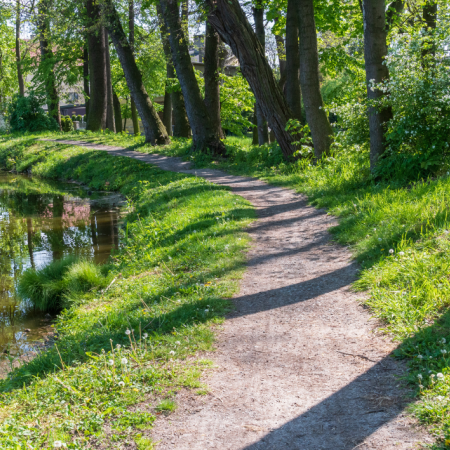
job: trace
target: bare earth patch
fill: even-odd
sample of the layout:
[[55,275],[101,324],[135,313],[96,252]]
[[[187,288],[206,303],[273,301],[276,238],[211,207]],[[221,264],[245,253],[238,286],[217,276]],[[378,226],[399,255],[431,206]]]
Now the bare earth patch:
[[419,448],[433,440],[404,411],[410,394],[397,379],[405,370],[405,366],[389,357],[395,346],[388,338],[376,334],[377,326],[350,288],[358,268],[347,249],[331,242],[327,229],[337,223],[334,218],[308,205],[306,198],[290,190],[271,186],[258,180],[233,176],[214,170],[189,170],[189,164],[177,158],[143,154],[114,147],[88,144],[78,141],[58,141],[65,144],[71,144],[107,151],[111,154],[131,157],[169,170],[195,174],[217,184],[230,186],[233,192],[246,198],[256,207],[258,218],[248,230],[254,243],[248,254],[248,268],[241,284],[241,290],[234,300],[236,309],[228,318],[217,340],[217,351],[207,356],[220,367],[205,379],[211,393],[203,397],[187,390],[178,394],[178,410],[167,417],[159,416],[152,434],[160,449],[248,449],[332,450],[405,449]]

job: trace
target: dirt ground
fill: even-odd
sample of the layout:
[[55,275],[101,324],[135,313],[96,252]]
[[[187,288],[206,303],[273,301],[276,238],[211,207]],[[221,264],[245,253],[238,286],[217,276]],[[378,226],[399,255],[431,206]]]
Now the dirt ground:
[[204,378],[211,392],[204,397],[185,390],[177,395],[178,410],[167,417],[158,417],[152,434],[160,449],[205,449],[288,450],[413,449],[433,441],[405,411],[410,393],[398,379],[407,369],[389,356],[396,345],[377,332],[377,324],[360,302],[361,298],[349,289],[356,277],[358,268],[347,249],[331,242],[328,228],[336,224],[334,218],[308,205],[306,198],[290,190],[271,186],[254,179],[231,176],[215,170],[189,170],[189,164],[180,159],[139,153],[115,147],[99,146],[72,141],[61,141],[107,151],[112,154],[127,156],[157,165],[162,169],[196,174],[218,184],[230,186],[235,193],[243,196],[255,206],[258,218],[248,230],[254,242],[248,254],[248,267],[241,284],[240,292],[235,298],[235,311],[228,317],[218,338],[216,351],[207,356],[218,366]]

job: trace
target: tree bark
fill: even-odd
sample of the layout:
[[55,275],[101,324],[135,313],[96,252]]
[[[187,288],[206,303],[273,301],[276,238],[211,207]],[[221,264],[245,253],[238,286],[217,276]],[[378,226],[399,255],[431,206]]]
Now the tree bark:
[[183,31],[186,39],[189,44],[189,5],[188,0],[182,0],[181,3],[181,20],[183,27]]
[[[134,0],[129,0],[129,44],[134,56],[135,48],[135,17],[134,4]],[[131,117],[133,125],[134,134],[136,135],[140,132],[136,107],[136,106],[132,96],[131,99],[130,105],[131,111]]]
[[[382,91],[371,88],[371,82],[379,83],[389,78],[388,68],[383,63],[387,53],[385,13],[385,5],[384,0],[363,0],[364,40],[364,52],[368,100],[378,100],[384,95]],[[392,110],[388,107],[379,112],[373,107],[369,107],[368,111],[370,136],[370,167],[373,172],[379,159],[384,153],[386,146],[386,141],[384,135],[386,128],[386,124],[392,117]]]
[[389,30],[392,26],[395,20],[400,16],[403,11],[405,2],[405,0],[394,0],[389,6],[386,13],[386,31],[390,31]]
[[[255,24],[255,33],[262,47],[263,51],[263,55],[265,56],[265,40],[264,17],[264,8],[262,5],[258,5],[252,8],[253,16]],[[263,145],[269,142],[269,136],[267,122],[263,112],[259,105],[257,99],[255,109],[256,113],[257,123],[258,141],[259,145]]]
[[15,50],[16,56],[17,72],[19,88],[19,96],[25,96],[24,86],[24,82],[22,70],[22,66],[20,50],[20,27],[21,23],[20,16],[20,0],[16,0],[16,15],[15,30],[16,34],[15,39]]
[[171,93],[168,92],[166,87],[164,96],[163,117],[163,123],[166,129],[169,136],[172,136],[173,133],[172,128],[172,100]]
[[306,115],[306,119],[310,129],[314,147],[314,151],[316,158],[320,158],[324,154],[328,154],[332,141],[333,131],[323,106],[323,101],[320,90],[318,54],[316,28],[315,24],[313,0],[299,0],[298,6],[300,48],[300,79]]
[[293,117],[303,123],[301,103],[300,76],[299,32],[299,24],[298,9],[296,0],[288,0],[286,20],[286,83],[285,92],[286,100],[293,114]]
[[425,23],[425,30],[427,35],[431,40],[425,43],[422,52],[422,58],[423,62],[422,64],[424,68],[429,67],[433,65],[436,49],[436,46],[434,42],[434,31],[436,27],[437,17],[437,4],[435,0],[427,0],[423,7],[423,19]]
[[281,91],[284,92],[285,88],[286,80],[286,52],[285,45],[283,37],[279,35],[275,35],[275,37],[277,48],[277,54],[279,62],[279,67],[280,75],[279,86]]
[[263,49],[237,0],[205,0],[208,7],[208,19],[219,34],[224,42],[229,45],[239,61],[242,73],[248,82],[274,134],[286,160],[290,160],[297,149],[293,143],[297,139],[285,130],[288,119],[292,118],[292,114],[279,87],[271,69],[265,57]]
[[214,154],[225,155],[225,147],[212,124],[209,116],[209,112],[204,104],[195,75],[181,21],[179,16],[177,0],[160,0],[161,10],[168,33],[172,56],[172,58],[181,87],[193,136],[193,146],[195,150],[203,152],[209,150]]
[[84,96],[85,100],[86,118],[89,116],[89,99],[90,95],[89,84],[89,55],[87,45],[84,47],[83,56],[83,80]]
[[119,99],[115,91],[113,89],[113,104],[114,108],[115,128],[117,133],[121,133],[123,131],[122,126],[122,122],[121,107]]
[[38,5],[38,26],[41,58],[39,63],[45,78],[45,85],[47,101],[48,114],[56,120],[60,129],[61,129],[61,119],[59,101],[59,97],[56,86],[56,82],[54,70],[54,65],[52,61],[53,53],[50,45],[48,39],[50,32],[48,13],[49,3],[48,5],[48,0],[41,0]]
[[170,139],[165,128],[150,99],[147,93],[142,80],[142,75],[137,65],[130,45],[122,27],[118,13],[110,0],[106,0],[104,3],[107,22],[107,27],[113,42],[126,79],[129,90],[134,100],[144,128],[145,140],[153,145],[165,145],[170,143]]
[[89,113],[87,120],[86,129],[92,131],[98,131],[106,127],[107,104],[107,82],[106,65],[105,34],[103,28],[100,24],[100,11],[98,6],[94,0],[86,0],[87,12],[89,21],[88,38],[89,67],[90,81],[90,95]]
[[106,99],[107,107],[106,124],[106,128],[113,132],[116,132],[114,113],[114,107],[113,92],[111,76],[110,52],[109,47],[109,37],[108,32],[105,28],[105,56],[106,65],[107,93],[107,101]]
[[220,96],[220,83],[219,60],[219,54],[220,38],[218,34],[209,22],[206,22],[205,45],[204,70],[205,96],[204,101],[206,107],[210,114],[210,119],[217,135],[222,139],[224,138],[224,134],[221,125]]
[[[183,137],[188,138],[190,134],[190,128],[183,96],[181,90],[170,92],[170,94],[172,105],[173,131],[173,135],[176,137]],[[176,79],[176,73],[173,64],[167,30],[164,21],[160,4],[156,4],[159,23],[161,38],[166,61],[167,79]]]

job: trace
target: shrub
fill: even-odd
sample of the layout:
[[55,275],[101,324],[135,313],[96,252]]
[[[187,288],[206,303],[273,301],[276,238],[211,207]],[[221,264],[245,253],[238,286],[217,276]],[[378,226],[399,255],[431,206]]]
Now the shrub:
[[76,118],[77,121],[81,122],[82,120],[82,116],[81,115],[77,115]]
[[17,292],[22,298],[29,299],[38,310],[45,311],[60,310],[67,306],[70,302],[77,294],[89,291],[94,288],[104,287],[108,280],[102,275],[100,267],[91,262],[84,260],[80,260],[72,256],[68,257],[54,261],[42,269],[38,270],[31,268],[24,272],[18,284]]
[[8,111],[11,131],[25,132],[48,131],[57,131],[59,128],[55,119],[47,115],[40,105],[40,101],[32,91],[28,96],[20,96],[16,95],[12,100],[8,107]]
[[72,120],[69,116],[62,116],[61,119],[61,123],[62,131],[67,132],[73,131],[74,129],[73,123]]
[[72,122],[76,121],[77,119],[77,115],[73,114],[71,117]]

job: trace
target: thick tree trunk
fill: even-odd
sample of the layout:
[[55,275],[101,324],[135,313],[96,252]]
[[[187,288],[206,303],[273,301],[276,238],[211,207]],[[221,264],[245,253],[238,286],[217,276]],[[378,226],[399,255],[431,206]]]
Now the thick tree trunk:
[[302,123],[301,93],[300,88],[300,66],[299,43],[299,22],[297,2],[296,0],[288,0],[286,20],[286,83],[285,92],[286,100],[293,114],[293,117]]
[[326,113],[323,107],[323,101],[320,90],[319,71],[317,40],[314,12],[313,0],[299,0],[298,4],[300,48],[300,75],[301,87],[306,114],[306,119],[310,129],[314,146],[314,151],[316,158],[320,158],[324,154],[328,153],[332,142],[333,132]]
[[[170,92],[172,107],[173,131],[173,135],[176,137],[183,137],[188,138],[190,135],[190,128],[183,96],[181,90]],[[177,78],[173,64],[167,30],[164,21],[160,4],[156,4],[159,23],[161,38],[166,61],[167,78],[172,79]]]
[[[264,8],[261,4],[257,6],[252,8],[253,16],[255,24],[255,33],[260,43],[263,50],[263,54],[265,57],[265,40],[264,17]],[[257,101],[256,102],[256,113],[257,123],[258,141],[259,145],[263,145],[269,142],[269,136],[267,122],[263,112]]]
[[90,95],[89,84],[89,56],[88,52],[87,43],[86,45],[83,52],[83,80],[84,96],[85,100],[86,118],[89,116],[89,99]]
[[88,39],[89,66],[90,84],[90,96],[89,113],[87,120],[86,129],[92,131],[98,131],[106,127],[107,101],[107,83],[106,64],[105,35],[103,27],[100,24],[100,11],[98,6],[94,0],[87,0],[87,12],[89,20]]
[[210,150],[214,154],[225,154],[225,148],[211,122],[208,111],[203,101],[189,54],[187,42],[183,32],[183,27],[179,16],[177,0],[160,0],[161,10],[168,33],[172,56],[172,58],[181,87],[190,124],[192,129],[193,137],[193,146],[195,150],[202,151]]
[[[364,31],[364,49],[367,91],[369,100],[375,100],[380,98],[384,95],[382,91],[371,88],[371,82],[379,83],[389,78],[388,68],[383,63],[387,53],[385,13],[385,5],[384,0],[363,0],[363,7]],[[370,164],[371,170],[374,170],[380,157],[384,154],[386,143],[384,135],[386,130],[386,124],[392,117],[392,110],[388,108],[378,111],[373,107],[369,107],[368,113],[369,117],[370,143]]]
[[168,92],[166,87],[164,96],[163,117],[163,123],[166,129],[169,136],[172,136],[173,133],[172,128],[172,100],[171,93]]
[[[135,19],[134,4],[134,0],[129,0],[129,44],[134,56],[135,48]],[[133,125],[134,134],[136,135],[140,132],[136,107],[135,103],[132,97],[131,98],[130,106],[131,110],[131,117]]]
[[119,99],[115,91],[113,89],[113,102],[114,110],[115,128],[117,133],[121,133],[123,131],[122,126],[122,122],[121,107]]
[[189,41],[189,4],[188,0],[181,0],[181,20],[183,27],[183,32],[188,43]]
[[56,86],[56,82],[54,70],[54,65],[52,61],[53,53],[48,41],[48,37],[50,34],[48,12],[48,0],[41,0],[38,5],[38,26],[40,46],[40,51],[41,55],[40,64],[42,71],[45,75],[45,85],[47,101],[48,114],[55,119],[58,124],[59,128],[61,128],[61,120],[59,102],[59,97]]
[[16,34],[15,39],[15,50],[16,56],[17,72],[19,88],[19,96],[25,96],[24,87],[24,82],[22,70],[22,66],[20,48],[20,28],[21,24],[20,15],[20,0],[16,0],[16,15],[15,30]]
[[145,89],[142,79],[142,75],[137,65],[130,45],[122,27],[118,13],[110,0],[106,0],[104,4],[107,21],[107,27],[113,42],[127,82],[131,95],[134,100],[142,122],[144,129],[146,141],[152,144],[164,145],[170,143],[170,138]]
[[257,146],[258,144],[258,134],[257,119],[256,106],[256,102],[254,107],[253,114],[253,118],[252,122],[254,126],[252,132],[252,144],[253,146]]
[[223,139],[224,137],[223,131],[221,125],[220,98],[220,83],[219,60],[219,54],[220,38],[218,34],[209,22],[206,22],[205,45],[204,70],[205,96],[204,100],[206,108],[209,112],[212,125],[215,129],[215,133]]
[[105,28],[105,52],[107,88],[107,107],[106,124],[106,128],[111,131],[116,132],[114,113],[114,107],[113,92],[111,76],[110,52],[109,47],[109,37],[108,32]]
[[290,160],[297,147],[292,143],[297,139],[285,130],[288,119],[292,118],[292,114],[279,87],[271,69],[265,57],[263,49],[237,0],[205,0],[209,8],[208,19],[219,34],[224,42],[229,45],[239,61],[242,73],[247,80],[274,134],[286,160]]
[[279,86],[281,91],[284,92],[285,88],[286,80],[286,52],[285,45],[283,37],[279,35],[275,35],[275,37],[277,48],[277,54],[279,62],[279,67],[280,75]]
[[436,27],[437,17],[437,5],[436,1],[432,0],[428,0],[423,7],[423,19],[425,23],[425,27],[426,33],[430,39],[425,43],[422,52],[422,56],[423,62],[422,64],[424,68],[431,67],[433,64],[436,50],[436,46],[434,42],[434,32]]

